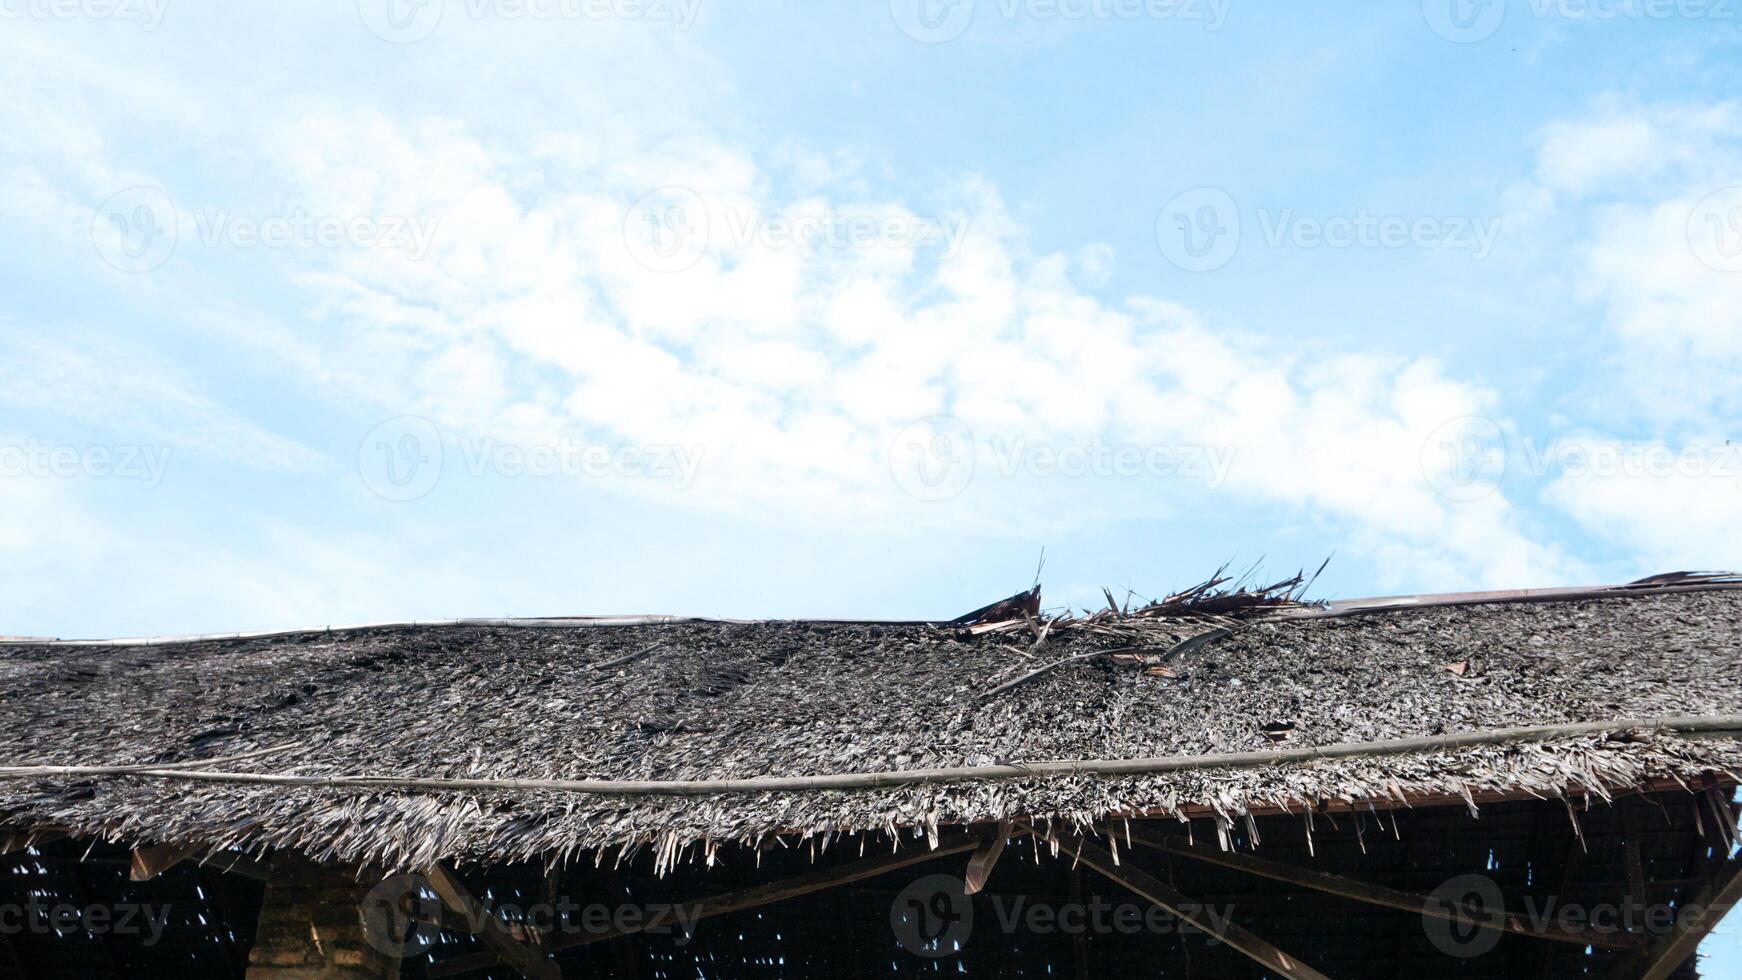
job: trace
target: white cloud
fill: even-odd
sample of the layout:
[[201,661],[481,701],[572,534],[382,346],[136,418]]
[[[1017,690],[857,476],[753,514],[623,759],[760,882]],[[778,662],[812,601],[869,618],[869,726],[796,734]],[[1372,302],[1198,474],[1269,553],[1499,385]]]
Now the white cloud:
[[[275,109],[256,102],[209,169],[243,174],[227,200],[196,200],[198,180],[177,187],[177,208],[272,211],[292,202],[319,215],[433,218],[438,231],[427,256],[387,249],[284,250],[246,267],[263,284],[256,307],[221,288],[232,253],[188,243],[167,268],[127,282],[130,298],[176,309],[282,362],[307,389],[370,423],[399,414],[425,415],[450,432],[526,442],[559,439],[704,448],[702,481],[687,493],[638,483],[619,488],[677,505],[774,512],[789,520],[976,528],[1053,527],[1238,504],[1276,508],[1330,524],[1399,583],[1519,585],[1565,580],[1573,564],[1533,541],[1502,494],[1464,504],[1437,495],[1421,470],[1421,446],[1446,419],[1500,410],[1493,394],[1426,361],[1379,355],[1290,354],[1278,341],[1202,321],[1193,311],[1150,298],[1115,305],[1096,295],[1115,257],[1105,244],[1058,252],[1036,249],[992,183],[970,174],[918,201],[879,193],[851,158],[804,148],[757,154],[693,121],[683,133],[637,131],[630,120],[517,136],[505,125],[306,100]],[[22,398],[117,425],[156,405],[176,419],[151,423],[214,451],[227,446],[252,462],[308,460],[303,447],[254,428],[157,371],[136,380],[67,348],[36,349],[58,377],[89,376],[102,398],[84,406],[79,390],[33,382]],[[1068,479],[998,474],[992,442],[1063,448],[1101,444],[1214,448],[1233,457],[1225,485],[1153,476]],[[962,419],[981,443],[975,481],[943,505],[908,499],[890,476],[889,446],[910,422],[942,413]],[[755,232],[774,220],[866,220],[888,228],[927,223],[961,230],[949,248],[885,239],[867,245],[791,244]],[[705,230],[674,244],[695,261],[679,272],[657,272],[635,248],[635,203],[667,188],[691,207],[651,212],[659,232]],[[96,172],[113,154],[92,128],[55,136],[70,171]],[[1606,172],[1571,164],[1579,134],[1565,133],[1544,172],[1566,187],[1595,185]],[[68,215],[111,173],[74,188],[32,169]],[[22,141],[5,147],[10,163],[40,159],[39,148]],[[235,106],[202,106],[207,116],[232,120]],[[1638,138],[1623,132],[1602,137],[1618,147]]]
[[[1599,303],[1613,342],[1593,343],[1588,396],[1605,410],[1598,430],[1552,440],[1538,450],[1552,463],[1536,476],[1548,480],[1543,500],[1563,510],[1594,536],[1625,550],[1636,571],[1662,571],[1671,567],[1736,565],[1741,554],[1742,490],[1727,437],[1742,411],[1742,157],[1742,112],[1736,104],[1621,105],[1608,99],[1588,117],[1548,127],[1541,149],[1537,203],[1547,211],[1564,208],[1566,217],[1587,216],[1574,252],[1582,297]],[[1625,438],[1622,433],[1647,433],[1647,439]]]
[[[1537,167],[1542,190],[1559,193],[1561,208],[1580,207],[1589,218],[1575,254],[1580,263],[1579,288],[1586,298],[1601,302],[1627,368],[1620,388],[1626,401],[1665,421],[1709,421],[1714,413],[1742,408],[1736,369],[1742,366],[1742,229],[1742,112],[1735,104],[1618,106],[1604,103],[1591,118],[1558,123],[1545,129]],[[1515,189],[1515,200],[1531,197],[1527,190]]]
[[[364,349],[403,405],[452,429],[531,439],[561,433],[610,442],[700,446],[707,453],[700,486],[675,502],[727,508],[776,506],[793,519],[935,521],[962,526],[1067,526],[1084,520],[1161,514],[1225,491],[1250,504],[1283,504],[1337,523],[1371,554],[1398,556],[1392,579],[1419,582],[1418,569],[1438,563],[1447,584],[1563,580],[1568,560],[1530,542],[1503,497],[1469,506],[1438,497],[1421,473],[1421,445],[1445,420],[1495,408],[1493,396],[1424,362],[1375,356],[1295,357],[1250,334],[1206,328],[1188,309],[1147,299],[1109,307],[1078,281],[1102,281],[1112,250],[1094,245],[1073,256],[1034,252],[995,188],[974,177],[941,194],[937,212],[860,197],[847,164],[805,170],[803,198],[785,200],[773,189],[796,181],[727,143],[695,141],[634,168],[486,141],[460,126],[359,115],[321,117],[296,126],[297,159],[278,176],[298,200],[346,188],[331,208],[438,215],[443,232],[425,261],[353,251],[326,256],[326,271],[296,280],[361,355]],[[1210,446],[1234,457],[1225,488],[1138,478],[1091,482],[999,474],[993,445],[1084,446],[1096,441],[1117,445]],[[887,448],[908,423],[940,413],[959,417],[975,433],[981,456],[973,485],[947,506],[916,505],[891,481]],[[954,253],[913,243],[800,244],[744,232],[763,221],[831,215],[869,217],[894,228],[932,219],[964,230]],[[658,187],[683,187],[684,221],[707,232],[688,269],[666,273],[641,266],[624,230],[632,206]]]
[[1567,512],[1590,532],[1626,548],[1640,574],[1680,569],[1731,569],[1742,555],[1742,469],[1737,448],[1726,441],[1672,445],[1656,440],[1640,443],[1590,437],[1569,441],[1558,454],[1573,463],[1570,472],[1563,472],[1546,491],[1547,499]]

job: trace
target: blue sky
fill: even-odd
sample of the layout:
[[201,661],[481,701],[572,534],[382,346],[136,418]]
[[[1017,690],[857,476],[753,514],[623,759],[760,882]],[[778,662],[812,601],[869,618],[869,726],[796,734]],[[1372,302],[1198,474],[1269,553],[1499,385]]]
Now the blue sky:
[[949,616],[1028,584],[1043,546],[1050,603],[1095,604],[1102,585],[1151,595],[1196,581],[1227,560],[1284,573],[1335,554],[1320,591],[1336,596],[1616,581],[1673,568],[1738,565],[1742,467],[1728,441],[1742,398],[1742,110],[1735,104],[1741,19],[1729,4],[1522,0],[1461,5],[1001,0],[835,4],[685,0],[392,0],[272,6],[169,0],[0,0],[0,480],[1,632],[68,636],[182,632],[469,615],[671,612],[749,616]]

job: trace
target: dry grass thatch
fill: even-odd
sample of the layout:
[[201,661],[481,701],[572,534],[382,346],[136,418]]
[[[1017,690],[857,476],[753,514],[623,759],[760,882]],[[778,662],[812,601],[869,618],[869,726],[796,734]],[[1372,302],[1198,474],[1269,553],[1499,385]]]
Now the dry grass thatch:
[[[134,647],[0,644],[0,765],[191,764],[236,756],[224,770],[321,776],[662,780],[740,778],[1258,751],[1580,721],[1742,713],[1742,594],[1714,592],[1411,610],[1341,620],[1274,616],[1300,605],[1298,578],[1271,589],[1225,590],[1222,582],[1153,603],[1067,618],[1039,616],[1038,596],[945,624],[679,622],[609,627],[481,625],[382,628]],[[494,861],[651,846],[667,864],[689,846],[758,841],[777,833],[825,834],[1026,818],[1085,825],[1114,813],[1216,813],[1229,820],[1259,808],[1439,795],[1608,793],[1660,781],[1742,773],[1742,745],[1728,735],[1592,734],[1391,755],[1116,776],[1033,776],[866,789],[673,797],[497,790],[455,792],[199,783],[108,774],[0,779],[0,828],[62,830],[126,842],[298,848],[315,856],[419,868],[440,857]],[[291,743],[295,752],[252,756]]]

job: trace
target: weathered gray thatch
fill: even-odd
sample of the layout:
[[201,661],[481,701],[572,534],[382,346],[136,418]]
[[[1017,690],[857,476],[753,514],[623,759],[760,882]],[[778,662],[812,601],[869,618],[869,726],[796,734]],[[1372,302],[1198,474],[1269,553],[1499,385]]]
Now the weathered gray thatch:
[[[0,765],[177,764],[296,742],[296,752],[232,763],[225,770],[308,774],[659,780],[833,773],[1050,760],[1121,759],[1376,740],[1575,721],[1742,713],[1742,592],[1423,609],[1337,619],[1257,621],[1172,662],[1173,678],[1098,657],[1075,662],[989,700],[985,692],[1045,661],[1118,643],[1089,630],[1059,630],[1031,660],[1027,641],[948,626],[813,623],[404,627],[144,646],[0,645]],[[1129,776],[997,780],[857,791],[630,798],[568,793],[351,791],[107,777],[0,780],[0,829],[54,829],[124,842],[298,848],[318,857],[418,868],[438,858],[499,861],[647,844],[669,859],[683,846],[805,833],[913,828],[1023,816],[1086,821],[1121,813],[1224,815],[1325,801],[1612,791],[1742,773],[1742,743],[1730,737],[1598,736],[1306,764]],[[1185,638],[1202,628],[1186,622],[1147,626],[1158,640]]]

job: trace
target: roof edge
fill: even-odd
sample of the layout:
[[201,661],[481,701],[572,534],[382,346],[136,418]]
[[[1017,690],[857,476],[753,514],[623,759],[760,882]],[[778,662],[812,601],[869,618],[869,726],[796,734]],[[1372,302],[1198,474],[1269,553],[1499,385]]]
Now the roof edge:
[[[385,629],[459,627],[502,627],[540,629],[701,624],[757,625],[805,623],[823,625],[909,626],[953,626],[950,620],[802,619],[740,619],[663,615],[511,618],[473,618],[397,621],[291,628],[278,630],[103,639],[68,639],[0,636],[0,646],[143,647],[188,643],[264,639]],[[1558,602],[1613,598],[1637,598],[1660,595],[1742,590],[1742,574],[1723,572],[1674,572],[1620,585],[1565,587],[1387,596],[1330,601],[1323,606],[1278,610],[1270,615],[1283,619],[1320,619],[1459,606]]]

